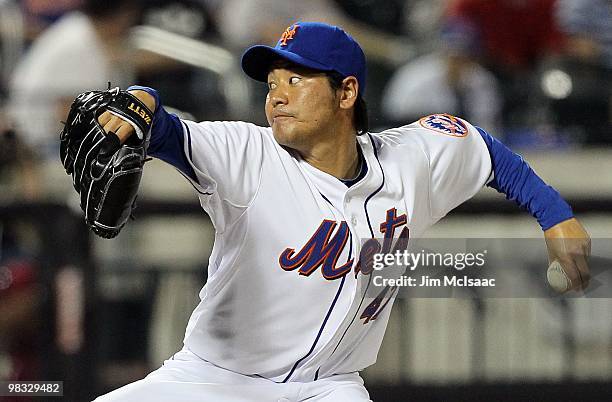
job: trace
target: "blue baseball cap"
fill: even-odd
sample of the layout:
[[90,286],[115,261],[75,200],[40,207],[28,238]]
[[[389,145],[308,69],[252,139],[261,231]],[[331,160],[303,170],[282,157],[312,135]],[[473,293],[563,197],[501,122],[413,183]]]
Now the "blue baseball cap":
[[288,27],[284,32],[275,47],[256,45],[247,49],[243,55],[241,65],[246,74],[257,81],[266,82],[271,63],[279,59],[284,59],[301,66],[323,71],[335,71],[344,77],[353,76],[357,78],[360,94],[364,94],[366,81],[366,68],[365,55],[359,44],[352,37],[339,27],[317,22],[298,22]]

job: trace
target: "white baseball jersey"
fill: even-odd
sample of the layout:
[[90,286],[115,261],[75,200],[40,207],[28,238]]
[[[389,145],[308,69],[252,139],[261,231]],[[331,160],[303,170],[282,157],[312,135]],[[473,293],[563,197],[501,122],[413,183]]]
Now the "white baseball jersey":
[[201,301],[191,316],[185,335],[185,345],[196,355],[213,364],[242,374],[262,376],[277,382],[300,381],[305,382],[337,374],[357,372],[375,362],[390,313],[394,291],[388,291],[376,299],[364,297],[371,276],[360,271],[358,258],[363,239],[419,235],[451,210],[474,195],[490,178],[492,170],[488,149],[476,129],[467,122],[448,115],[432,115],[410,125],[374,134],[359,135],[358,143],[367,166],[367,174],[351,187],[305,162],[297,152],[281,146],[274,139],[271,128],[240,122],[183,122],[186,154],[200,183],[195,183],[202,207],[210,216],[216,230],[214,249],[210,258],[208,281],[200,293]]

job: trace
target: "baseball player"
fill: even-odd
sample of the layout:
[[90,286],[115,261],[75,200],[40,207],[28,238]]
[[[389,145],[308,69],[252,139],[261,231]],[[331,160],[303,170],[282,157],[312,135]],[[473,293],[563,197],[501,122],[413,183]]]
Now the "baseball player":
[[[588,254],[589,237],[558,193],[543,182],[523,160],[490,135],[462,119],[444,114],[427,116],[410,125],[375,133],[369,132],[363,95],[366,88],[366,62],[360,45],[340,28],[320,23],[299,22],[285,29],[275,47],[257,45],[244,52],[241,65],[247,75],[268,85],[265,107],[269,128],[243,122],[191,122],[166,113],[156,90],[131,86],[130,91],[154,112],[148,153],[173,165],[191,182],[216,230],[207,283],[200,292],[201,301],[189,320],[182,349],[145,378],[98,398],[96,402],[159,401],[316,401],[370,401],[358,372],[376,361],[396,292],[388,288],[377,298],[365,297],[372,277],[359,260],[364,239],[379,238],[387,240],[416,237],[487,184],[526,208],[537,220],[544,231],[550,258],[561,261],[575,290],[587,286],[589,274],[585,259],[575,256]],[[115,133],[123,143],[135,130],[117,114],[105,113],[98,120],[106,132]],[[556,246],[549,238],[578,238],[575,251]]]

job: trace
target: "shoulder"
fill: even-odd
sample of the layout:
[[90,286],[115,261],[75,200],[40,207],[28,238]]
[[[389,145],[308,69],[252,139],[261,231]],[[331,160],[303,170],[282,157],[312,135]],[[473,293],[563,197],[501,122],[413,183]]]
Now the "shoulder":
[[466,121],[460,118],[447,114],[433,114],[421,118],[413,123],[403,126],[389,129],[379,133],[372,134],[375,139],[380,143],[390,147],[397,147],[423,145],[434,143],[459,143],[463,140],[476,133],[476,128]]
[[263,127],[251,123],[240,121],[209,121],[195,122],[187,120],[181,120],[183,124],[185,134],[189,142],[198,143],[208,146],[213,144],[215,147],[226,148],[238,152],[246,147],[252,148],[257,147],[271,148],[276,144],[270,127]]
[[252,123],[241,121],[210,121],[194,122],[186,120],[182,120],[188,130],[192,132],[204,132],[219,135],[227,135],[247,138],[248,137],[252,137],[273,138],[271,128],[256,125]]
[[424,156],[430,165],[437,164],[443,161],[463,160],[469,155],[488,155],[487,147],[477,128],[465,120],[446,114],[436,114],[426,116],[412,123],[405,126],[389,129],[377,134],[371,134],[372,140],[377,151],[385,159],[405,161],[418,155]]

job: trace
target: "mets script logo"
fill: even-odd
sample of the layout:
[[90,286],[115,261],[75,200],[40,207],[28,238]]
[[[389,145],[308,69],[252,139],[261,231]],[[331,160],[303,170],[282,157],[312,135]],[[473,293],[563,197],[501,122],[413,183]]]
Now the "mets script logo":
[[324,278],[330,280],[338,278],[350,272],[353,262],[352,258],[340,266],[336,266],[338,260],[346,244],[349,237],[349,229],[346,222],[342,221],[336,232],[332,238],[332,235],[338,223],[331,220],[324,220],[312,236],[296,255],[294,248],[288,248],[284,250],[280,256],[279,261],[280,267],[287,271],[299,269],[300,275],[308,276],[318,268],[321,267]]
[[[308,276],[320,268],[325,279],[332,280],[341,278],[351,271],[354,260],[351,256],[350,250],[346,262],[340,264],[338,261],[350,237],[350,229],[345,221],[338,222],[324,219],[315,232],[302,248],[298,252],[293,248],[286,248],[279,257],[279,266],[286,271],[298,270],[300,275]],[[382,238],[371,238],[363,246],[358,260],[355,266],[355,278],[358,274],[369,275],[373,272],[373,256],[378,253],[394,253],[407,248],[409,237],[408,220],[406,214],[397,215],[397,208],[392,208],[386,211],[385,219],[379,226]],[[395,296],[397,292],[397,287],[386,286],[371,303],[365,306],[360,317],[364,325],[375,320]],[[395,238],[395,232],[401,227],[400,235]]]
[[[331,280],[339,278],[351,271],[354,260],[349,253],[346,262],[339,265],[338,261],[350,237],[350,229],[345,221],[338,222],[326,219],[322,222],[314,233],[298,252],[293,248],[286,248],[279,257],[279,266],[286,271],[298,270],[300,275],[309,276],[320,267],[325,279]],[[372,271],[372,254],[381,252],[388,253],[395,250],[390,249],[395,236],[396,229],[403,227],[396,248],[401,244],[406,245],[409,231],[407,225],[407,217],[405,213],[398,217],[396,208],[392,208],[387,211],[385,221],[380,224],[380,232],[382,236],[382,242],[377,239],[372,239],[365,244],[355,267],[355,277],[360,272],[368,276]]]
[[445,114],[434,114],[422,118],[418,121],[422,127],[448,135],[456,137],[465,137],[468,133],[467,127],[463,121],[451,115]]
[[281,39],[280,37],[279,44],[282,46],[287,46],[287,41],[289,40],[293,40],[296,33],[297,29],[300,26],[297,24],[295,24],[291,26],[286,28],[286,29],[282,34]]

